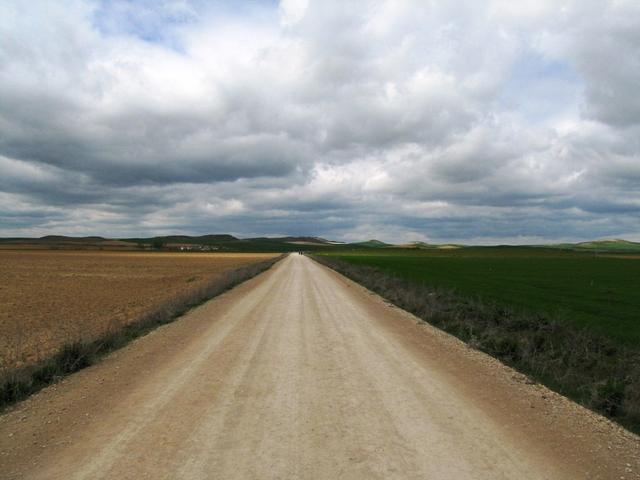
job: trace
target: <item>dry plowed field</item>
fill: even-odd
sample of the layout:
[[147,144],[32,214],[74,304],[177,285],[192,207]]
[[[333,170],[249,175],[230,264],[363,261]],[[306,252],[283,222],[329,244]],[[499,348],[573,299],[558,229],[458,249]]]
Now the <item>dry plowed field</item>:
[[273,254],[193,254],[125,252],[15,251],[0,251],[0,369],[16,367],[50,355],[63,344],[78,339],[86,340],[133,321],[147,312],[194,290],[225,272],[243,265],[271,258]]

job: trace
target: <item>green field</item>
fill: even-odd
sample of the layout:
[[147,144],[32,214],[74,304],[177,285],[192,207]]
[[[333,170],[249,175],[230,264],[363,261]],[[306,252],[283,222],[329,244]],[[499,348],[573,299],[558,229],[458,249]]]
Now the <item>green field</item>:
[[474,247],[451,250],[366,249],[323,253],[354,264],[371,266],[406,279],[432,286],[452,289],[464,296],[475,297],[524,310],[547,313],[554,317],[602,332],[627,344],[640,345],[640,256],[608,254],[607,255],[536,248],[500,247]]

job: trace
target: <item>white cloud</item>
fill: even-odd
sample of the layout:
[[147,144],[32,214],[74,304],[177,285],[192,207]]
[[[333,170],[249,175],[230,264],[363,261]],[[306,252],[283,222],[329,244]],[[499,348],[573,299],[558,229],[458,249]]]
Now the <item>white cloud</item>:
[[290,26],[299,22],[304,16],[308,6],[308,0],[282,0],[279,7],[280,9],[281,23],[285,26]]
[[259,7],[237,11],[184,1],[100,3],[77,0],[63,3],[6,1],[0,5],[0,155],[2,206],[0,235],[53,229],[107,234],[162,230],[303,233],[349,238],[359,235],[414,239],[585,238],[631,232],[640,215],[640,105],[636,91],[640,78],[640,7],[634,1],[463,1],[371,0],[356,2],[283,0],[277,8]]

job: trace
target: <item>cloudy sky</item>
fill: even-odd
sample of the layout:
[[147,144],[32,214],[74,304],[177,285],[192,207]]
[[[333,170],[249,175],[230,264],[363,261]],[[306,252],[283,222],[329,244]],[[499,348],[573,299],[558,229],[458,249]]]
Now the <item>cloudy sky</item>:
[[241,236],[295,234],[319,235],[338,240],[377,238],[397,242],[415,240],[478,243],[523,243],[615,237],[640,240],[640,3],[636,0],[352,0],[155,1],[3,0],[0,4],[0,236],[37,236],[48,234],[126,236],[168,233],[233,233]]

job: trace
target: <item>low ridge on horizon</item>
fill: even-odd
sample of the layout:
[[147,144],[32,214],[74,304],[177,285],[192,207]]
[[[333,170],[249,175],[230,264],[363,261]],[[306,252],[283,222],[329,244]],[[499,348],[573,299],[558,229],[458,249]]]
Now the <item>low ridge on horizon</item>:
[[138,237],[116,238],[101,236],[72,236],[52,234],[39,237],[0,237],[0,244],[65,244],[108,244],[123,246],[130,244],[142,244],[149,245],[159,241],[166,246],[185,244],[224,245],[229,248],[242,244],[256,247],[261,242],[269,244],[286,244],[304,246],[383,248],[407,248],[416,249],[482,247],[497,247],[501,246],[522,247],[536,247],[578,249],[585,249],[620,251],[624,250],[631,251],[640,250],[640,243],[618,238],[590,240],[586,241],[539,244],[506,244],[484,245],[464,244],[447,242],[439,243],[426,242],[417,240],[404,243],[393,243],[385,242],[375,239],[348,242],[329,240],[319,236],[298,236],[292,235],[268,237],[251,237],[243,238],[229,234],[213,234],[195,235],[177,234],[159,235],[148,237]]

